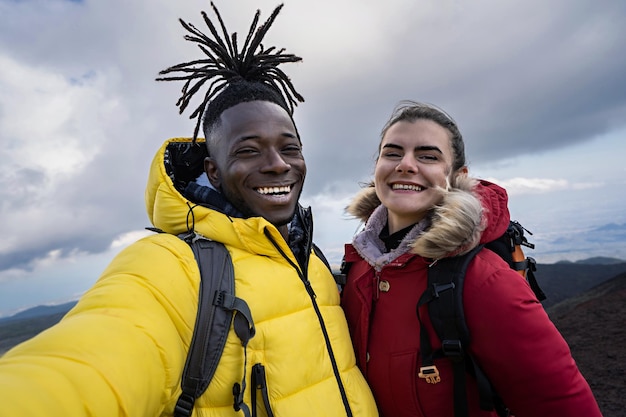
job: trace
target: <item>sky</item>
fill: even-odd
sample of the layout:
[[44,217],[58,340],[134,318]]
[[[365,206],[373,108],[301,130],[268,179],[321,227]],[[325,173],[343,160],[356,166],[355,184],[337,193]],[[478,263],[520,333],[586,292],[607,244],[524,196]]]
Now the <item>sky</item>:
[[[284,0],[284,6],[263,44],[279,46],[303,58],[302,62],[282,66],[306,101],[298,106],[294,117],[302,138],[308,173],[301,203],[312,206],[315,219],[314,239],[333,264],[340,261],[344,245],[361,225],[343,213],[352,196],[372,177],[380,130],[399,101],[409,99],[435,104],[455,118],[464,137],[471,175],[503,185],[509,193],[511,215],[533,233],[529,238],[537,247],[526,252],[541,264],[603,256],[626,259],[626,7],[624,0],[384,0]],[[192,135],[194,123],[175,106],[182,84],[154,81],[161,69],[202,56],[196,46],[185,40],[179,17],[205,30],[200,11],[212,14],[208,0],[0,0],[0,232],[0,318],[34,305],[74,300],[94,283],[104,268],[123,247],[148,234],[144,195],[149,163],[165,139]],[[280,2],[265,0],[215,0],[229,31],[245,35],[258,8],[263,22]]]

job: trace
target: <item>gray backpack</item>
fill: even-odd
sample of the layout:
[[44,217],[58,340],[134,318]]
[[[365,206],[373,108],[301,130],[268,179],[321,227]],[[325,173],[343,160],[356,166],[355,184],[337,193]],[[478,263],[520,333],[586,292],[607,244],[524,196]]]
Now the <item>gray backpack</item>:
[[[232,321],[236,334],[240,339],[245,351],[248,342],[256,333],[250,310],[246,302],[234,295],[235,288],[233,266],[229,252],[222,243],[212,241],[192,232],[178,236],[189,244],[198,263],[201,277],[198,308],[193,336],[183,372],[181,385],[182,393],[177,402],[174,413],[174,417],[191,416],[195,401],[207,388],[217,368]],[[243,378],[241,383],[235,383],[233,387],[234,407],[236,411],[242,410],[246,417],[250,417],[250,410],[243,400],[243,395],[246,387],[244,362]]]

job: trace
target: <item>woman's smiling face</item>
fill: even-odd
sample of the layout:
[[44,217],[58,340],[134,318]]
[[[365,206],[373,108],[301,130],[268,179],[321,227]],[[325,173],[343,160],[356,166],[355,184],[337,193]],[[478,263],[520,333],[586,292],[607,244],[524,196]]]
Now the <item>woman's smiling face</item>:
[[379,156],[376,163],[374,180],[377,195],[388,211],[388,224],[390,233],[419,222],[433,206],[440,202],[442,195],[437,187],[446,188],[452,167],[453,155],[449,131],[435,122],[427,119],[418,119],[411,122],[403,120],[395,123],[387,129],[381,143]]

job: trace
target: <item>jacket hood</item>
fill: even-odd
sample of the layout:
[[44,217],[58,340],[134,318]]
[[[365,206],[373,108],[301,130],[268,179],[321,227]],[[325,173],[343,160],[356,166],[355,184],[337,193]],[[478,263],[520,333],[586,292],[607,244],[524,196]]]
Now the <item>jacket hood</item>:
[[198,139],[195,146],[190,138],[173,138],[166,141],[155,154],[151,165],[145,193],[146,210],[152,225],[165,232],[177,235],[193,231],[213,240],[217,240],[227,245],[243,247],[254,253],[265,253],[267,238],[260,239],[258,235],[272,234],[275,241],[284,241],[277,229],[262,217],[243,218],[237,211],[220,193],[211,187],[204,173],[204,160],[207,155],[204,139]]
[[[421,222],[415,227],[421,229],[417,235],[410,233],[406,237],[411,240],[408,244],[410,252],[428,258],[435,259],[462,254],[467,252],[479,244],[488,242],[502,235],[509,225],[508,197],[505,190],[498,185],[482,180],[461,176],[444,192],[442,202],[433,208],[425,225]],[[346,209],[347,213],[367,223],[381,203],[376,194],[374,186],[371,184],[358,193]],[[386,209],[384,215],[386,223]]]

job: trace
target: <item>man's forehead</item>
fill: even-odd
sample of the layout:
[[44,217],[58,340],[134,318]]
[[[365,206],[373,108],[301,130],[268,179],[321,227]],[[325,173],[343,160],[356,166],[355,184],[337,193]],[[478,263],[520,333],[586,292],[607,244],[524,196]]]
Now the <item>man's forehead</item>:
[[271,102],[259,101],[238,104],[226,110],[221,114],[218,122],[215,126],[214,133],[222,139],[226,138],[239,140],[243,137],[253,137],[269,131],[278,131],[287,135],[296,135],[296,130],[294,122],[290,115],[281,107]]

